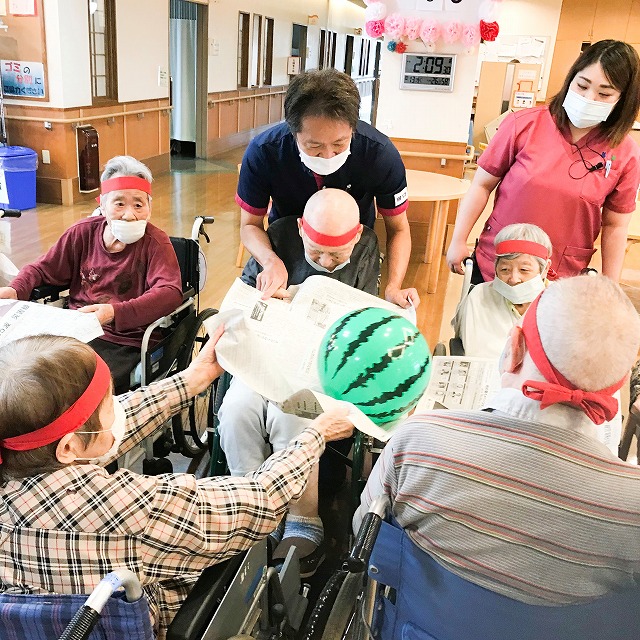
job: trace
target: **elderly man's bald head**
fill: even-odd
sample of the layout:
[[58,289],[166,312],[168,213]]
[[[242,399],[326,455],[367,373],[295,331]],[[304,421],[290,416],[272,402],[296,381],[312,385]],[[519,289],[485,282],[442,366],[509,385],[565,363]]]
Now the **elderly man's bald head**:
[[596,391],[615,384],[627,375],[637,358],[640,342],[640,319],[629,299],[618,285],[608,278],[599,275],[567,278],[552,283],[540,298],[536,316],[541,343],[548,359],[559,372],[577,387],[586,391]]
[[303,216],[310,226],[318,232],[328,236],[340,236],[352,230],[359,222],[360,213],[357,203],[353,197],[345,191],[338,189],[326,188],[320,190],[310,197],[306,204]]
[[304,210],[303,218],[298,220],[299,229],[307,259],[313,263],[330,272],[345,265],[350,259],[351,254],[362,233],[362,226],[359,221],[359,208],[353,197],[346,192],[338,189],[324,189],[317,192],[308,200]]

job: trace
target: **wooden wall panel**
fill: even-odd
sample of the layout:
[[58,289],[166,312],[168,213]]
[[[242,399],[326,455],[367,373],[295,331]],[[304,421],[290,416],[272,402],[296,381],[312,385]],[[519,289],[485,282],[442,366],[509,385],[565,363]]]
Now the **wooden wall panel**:
[[591,33],[597,4],[597,0],[563,0],[561,12],[556,40],[571,40],[590,41]]
[[236,132],[248,130],[254,128],[255,125],[254,120],[255,98],[245,95],[238,101],[238,119]]
[[581,48],[581,40],[556,41],[553,58],[549,74],[549,79],[547,91],[547,97],[550,98],[560,91],[564,82],[566,76],[573,63],[580,54]]
[[640,43],[640,0],[633,0],[629,17],[627,29],[624,40],[631,43]]
[[270,98],[262,96],[255,99],[255,108],[254,127],[258,127],[263,126],[270,123],[269,114],[269,102]]
[[228,102],[223,102],[219,103],[220,111],[220,133],[219,137],[222,138],[232,135],[238,132],[237,126],[238,126],[238,101],[230,101]]
[[170,112],[163,111],[158,113],[159,123],[159,151],[160,155],[169,154],[170,152]]
[[125,116],[126,153],[141,160],[159,155],[158,134],[158,125],[157,114],[153,113],[147,113],[143,114]]
[[114,118],[112,123],[106,120],[99,120],[92,123],[92,125],[97,130],[99,138],[99,156],[101,169],[105,166],[106,162],[114,156],[122,154],[125,148],[125,130],[124,117],[119,116]]
[[220,125],[219,121],[220,115],[220,104],[212,104],[208,109],[208,140],[219,138],[220,136]]
[[631,8],[632,0],[616,0],[616,2],[598,0],[593,22],[591,42],[596,42],[603,39],[609,39],[624,40],[626,36]]

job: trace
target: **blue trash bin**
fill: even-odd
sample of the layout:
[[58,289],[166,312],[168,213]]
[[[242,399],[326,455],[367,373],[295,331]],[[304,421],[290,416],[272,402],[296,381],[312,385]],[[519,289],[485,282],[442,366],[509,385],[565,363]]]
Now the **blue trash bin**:
[[0,169],[4,174],[8,198],[0,197],[0,208],[4,203],[7,208],[22,210],[34,208],[36,204],[36,172],[38,161],[37,153],[32,149],[20,146],[5,146],[0,148]]

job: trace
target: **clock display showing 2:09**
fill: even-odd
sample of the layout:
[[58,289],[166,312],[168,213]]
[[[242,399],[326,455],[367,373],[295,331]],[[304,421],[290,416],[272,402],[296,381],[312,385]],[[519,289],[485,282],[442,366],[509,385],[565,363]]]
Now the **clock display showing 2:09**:
[[404,70],[406,74],[417,74],[440,75],[449,76],[452,72],[453,56],[433,55],[406,55],[405,60],[405,68]]

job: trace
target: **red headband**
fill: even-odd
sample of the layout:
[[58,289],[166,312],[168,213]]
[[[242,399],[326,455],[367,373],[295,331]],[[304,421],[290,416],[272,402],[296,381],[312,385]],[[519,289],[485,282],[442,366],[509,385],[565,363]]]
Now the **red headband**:
[[313,229],[304,217],[302,219],[302,228],[309,239],[319,245],[324,246],[330,246],[335,247],[345,245],[354,238],[361,229],[361,224],[359,223],[352,229],[346,233],[338,236],[335,236],[323,234]]
[[522,330],[528,350],[534,363],[547,382],[532,380],[526,380],[522,386],[522,392],[526,397],[540,401],[542,409],[556,403],[566,403],[581,409],[595,424],[599,425],[606,421],[612,420],[618,410],[618,401],[611,396],[624,384],[624,378],[619,382],[607,388],[593,392],[584,391],[579,389],[565,378],[549,361],[543,348],[538,330],[536,314],[541,294],[531,304],[524,317],[522,325]]
[[106,180],[101,183],[101,194],[104,195],[110,192],[118,190],[133,189],[141,190],[151,196],[151,183],[145,179],[137,176],[121,176]]
[[[111,381],[111,374],[109,368],[101,357],[96,354],[96,369],[91,381],[80,397],[63,413],[51,423],[35,431],[22,435],[0,440],[0,447],[17,451],[33,450],[51,443],[74,431],[85,423],[101,403],[110,387]],[[2,459],[0,455],[0,464]]]
[[524,254],[528,254],[545,260],[550,257],[547,249],[544,245],[531,241],[517,239],[504,241],[496,245],[495,252],[497,256],[515,253]]

